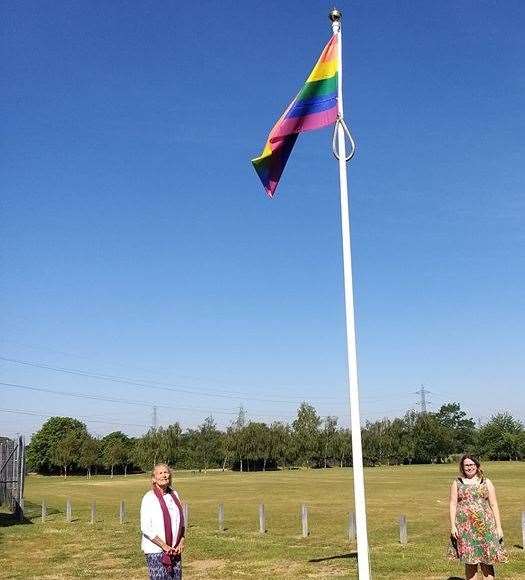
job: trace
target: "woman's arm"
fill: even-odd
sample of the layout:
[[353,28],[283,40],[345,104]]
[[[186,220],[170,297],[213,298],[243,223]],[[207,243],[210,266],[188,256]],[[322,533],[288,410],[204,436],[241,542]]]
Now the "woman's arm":
[[153,538],[149,538],[149,535],[148,538],[165,552],[169,552],[173,550],[173,548],[172,548],[160,538],[157,535]]
[[[182,521],[179,521],[179,526],[181,526],[181,536],[179,541],[177,545],[173,549],[173,553],[176,555],[181,555],[184,550],[185,546],[185,530],[186,522],[184,522],[184,517],[182,511],[181,512]],[[177,491],[173,489],[172,492],[176,497],[180,506],[181,511],[182,509],[182,503],[179,495]]]
[[451,533],[456,539],[458,535],[456,525],[456,520],[457,498],[457,482],[454,480],[451,486],[450,491],[449,506],[449,510],[451,526]]
[[499,538],[503,538],[503,533],[502,529],[500,516],[499,509],[496,496],[495,488],[491,481],[487,479],[486,482],[488,490],[489,497],[489,501],[492,511],[494,515],[498,534]]
[[142,534],[164,551],[167,552],[172,548],[157,535],[156,535],[152,525],[151,514],[151,503],[148,497],[144,496],[142,500],[140,512],[140,525]]

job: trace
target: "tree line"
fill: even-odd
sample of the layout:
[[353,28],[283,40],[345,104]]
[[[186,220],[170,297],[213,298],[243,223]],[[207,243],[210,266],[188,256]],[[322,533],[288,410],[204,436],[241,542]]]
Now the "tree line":
[[[86,473],[89,478],[93,473],[125,474],[129,471],[148,471],[155,463],[165,462],[179,469],[205,470],[215,468],[245,471],[298,467],[313,467],[352,466],[351,430],[339,426],[337,416],[321,417],[313,406],[302,402],[292,423],[275,422],[271,423],[248,421],[242,407],[234,421],[224,430],[218,429],[212,417],[208,417],[198,427],[183,431],[179,423],[151,429],[140,437],[130,437],[119,430],[99,438],[92,436],[82,421],[67,417],[51,417],[32,438],[27,448],[28,469],[44,474]],[[469,451],[490,460],[521,460],[525,458],[525,430],[523,424],[509,413],[496,414],[485,424],[477,425],[457,403],[446,403],[435,413],[408,411],[403,417],[367,422],[362,429],[363,458],[366,466],[424,463],[439,463],[456,460],[456,455]]]

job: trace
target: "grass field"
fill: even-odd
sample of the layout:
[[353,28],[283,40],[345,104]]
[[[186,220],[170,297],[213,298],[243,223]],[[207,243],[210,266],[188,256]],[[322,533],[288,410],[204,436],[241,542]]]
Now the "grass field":
[[[175,473],[174,484],[190,507],[189,528],[184,563],[185,578],[293,578],[356,577],[355,546],[347,541],[347,515],[352,506],[352,475],[349,469],[329,469],[258,473],[211,472],[206,474]],[[144,475],[110,478],[103,476],[92,479],[30,476],[27,481],[26,500],[29,523],[13,526],[4,516],[0,523],[0,578],[146,578],[144,562],[139,547],[138,511],[141,497],[148,487],[148,478]],[[462,567],[445,559],[448,530],[448,486],[455,473],[454,465],[385,467],[366,469],[366,482],[373,579],[446,579],[462,577]],[[525,551],[521,549],[521,511],[525,509],[525,463],[488,463],[484,468],[496,485],[510,561],[497,570],[499,578],[525,579]],[[408,518],[409,543],[405,547],[399,544],[398,518],[403,512]],[[301,538],[300,502],[309,506],[310,537]],[[267,534],[258,534],[258,506],[261,501],[266,505]],[[120,526],[118,519],[118,502],[127,501],[128,522]],[[217,505],[222,502],[225,507],[225,532],[218,532]],[[65,501],[69,495],[73,503],[73,523],[64,522]],[[51,514],[43,525],[40,521],[40,502],[45,497]],[[91,500],[97,500],[98,521],[94,525],[88,524]]]

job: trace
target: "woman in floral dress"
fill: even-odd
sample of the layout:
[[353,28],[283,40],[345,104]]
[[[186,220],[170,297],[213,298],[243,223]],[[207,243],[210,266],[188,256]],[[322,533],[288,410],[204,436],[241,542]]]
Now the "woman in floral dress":
[[451,560],[457,558],[465,564],[465,572],[466,580],[471,580],[477,577],[478,565],[480,566],[484,580],[494,580],[494,564],[506,561],[507,557],[502,545],[503,539],[503,534],[495,490],[491,481],[484,477],[479,461],[470,454],[464,454],[461,459],[459,465],[461,476],[454,480],[451,486],[450,495],[451,544],[450,553]]

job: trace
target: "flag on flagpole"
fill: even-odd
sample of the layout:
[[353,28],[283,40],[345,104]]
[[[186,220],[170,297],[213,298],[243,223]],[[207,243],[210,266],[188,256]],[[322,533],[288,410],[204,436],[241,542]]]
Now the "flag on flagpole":
[[284,112],[270,132],[262,154],[251,161],[268,195],[273,196],[288,159],[299,133],[318,129],[334,123],[337,119],[338,109],[337,103],[338,83],[338,36],[334,34],[323,50],[319,59],[303,87]]

